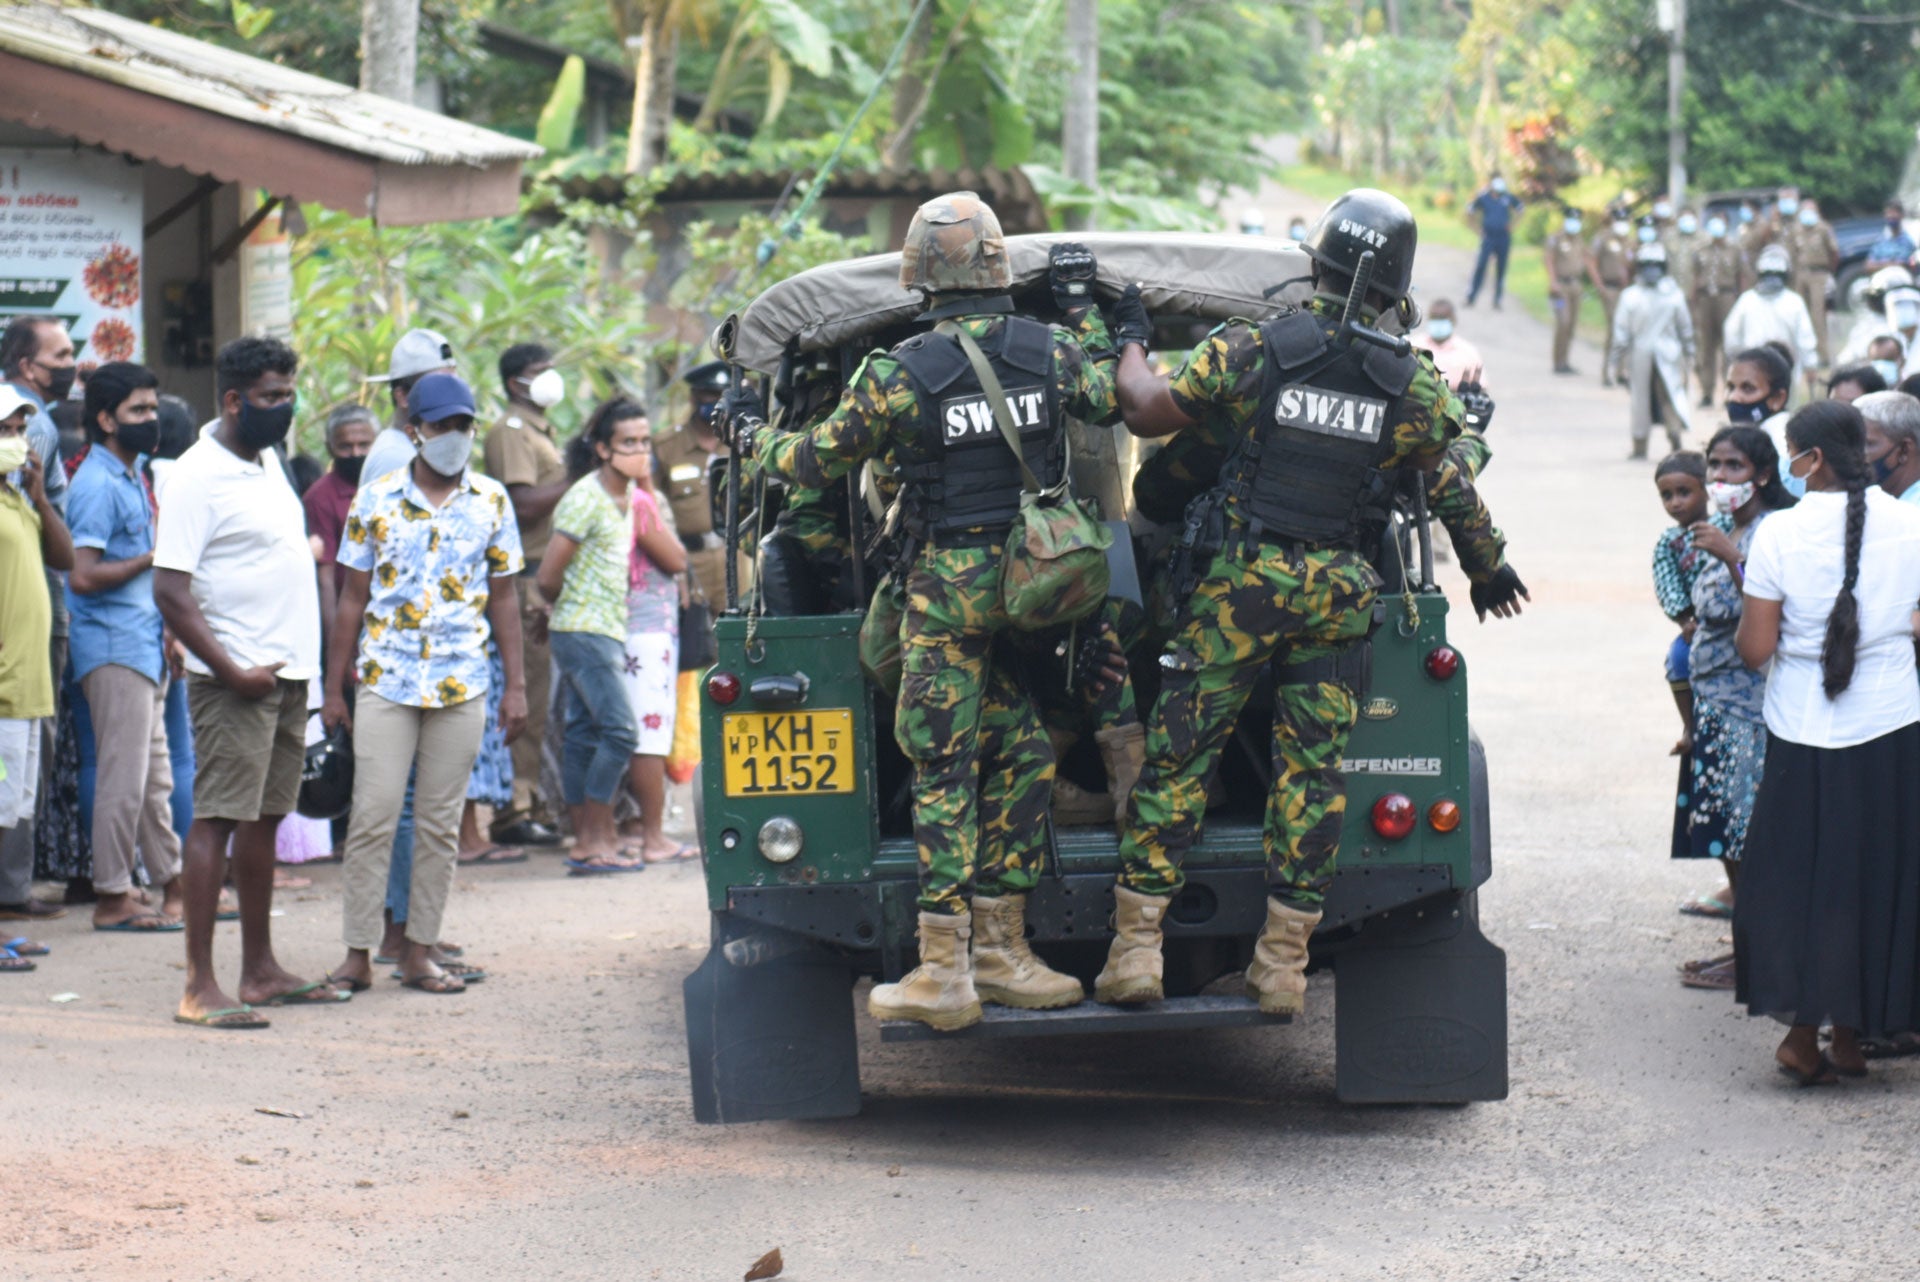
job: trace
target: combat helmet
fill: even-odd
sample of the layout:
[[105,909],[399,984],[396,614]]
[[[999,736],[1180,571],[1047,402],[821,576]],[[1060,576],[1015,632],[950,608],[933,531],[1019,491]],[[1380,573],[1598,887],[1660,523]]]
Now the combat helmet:
[[993,210],[972,191],[960,191],[934,198],[917,208],[904,240],[899,281],[903,288],[927,293],[1004,291],[1012,288],[1012,272],[1001,226]]
[[1669,257],[1665,247],[1657,242],[1639,246],[1634,256],[1635,268],[1656,265],[1664,272],[1669,268]]
[[1780,245],[1768,245],[1759,252],[1755,259],[1754,267],[1756,274],[1763,276],[1770,275],[1786,276],[1790,273],[1792,262],[1788,251]]
[[1397,303],[1408,296],[1412,285],[1412,266],[1417,240],[1416,221],[1407,206],[1392,195],[1374,188],[1355,188],[1335,200],[1310,230],[1300,247],[1320,266],[1351,279],[1364,252],[1374,252],[1373,288]]

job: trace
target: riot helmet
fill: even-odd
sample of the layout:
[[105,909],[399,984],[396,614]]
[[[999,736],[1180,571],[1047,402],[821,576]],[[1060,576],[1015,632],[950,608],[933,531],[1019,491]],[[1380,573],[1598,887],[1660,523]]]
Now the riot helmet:
[[901,288],[933,294],[949,292],[1004,292],[1012,287],[1012,272],[1001,226],[993,210],[972,191],[958,191],[934,198],[917,208],[903,243],[900,273]]
[[1878,311],[1883,307],[1887,296],[1893,289],[1912,289],[1916,285],[1912,273],[1905,267],[1893,265],[1879,269],[1870,277],[1864,296],[1864,300],[1869,310]]
[[1635,267],[1642,279],[1650,282],[1667,273],[1669,266],[1668,254],[1664,246],[1656,242],[1640,246],[1635,255]]
[[1412,287],[1412,265],[1417,239],[1416,221],[1407,206],[1394,196],[1374,188],[1357,188],[1336,199],[1313,226],[1300,246],[1322,268],[1350,281],[1364,253],[1371,251],[1375,257],[1371,287],[1395,305],[1407,297]]

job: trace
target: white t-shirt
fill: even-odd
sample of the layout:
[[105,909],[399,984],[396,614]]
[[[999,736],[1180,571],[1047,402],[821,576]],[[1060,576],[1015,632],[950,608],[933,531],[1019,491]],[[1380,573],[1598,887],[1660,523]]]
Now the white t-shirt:
[[1920,600],[1920,510],[1872,486],[1866,492],[1867,510],[1855,594],[1859,609],[1860,634],[1852,683],[1831,701],[1824,692],[1820,655],[1832,606],[1843,579],[1846,494],[1837,492],[1810,492],[1795,507],[1771,514],[1756,530],[1748,553],[1744,593],[1751,598],[1783,602],[1780,640],[1765,686],[1764,717],[1769,730],[1780,739],[1817,748],[1843,748],[1867,742],[1920,720],[1920,677],[1916,673],[1911,618]]
[[[192,575],[192,593],[210,627],[232,660],[242,668],[284,662],[280,678],[307,681],[320,674],[320,639],[316,565],[308,542],[303,508],[271,451],[250,463],[209,435],[190,447],[169,470],[160,493],[154,566]],[[190,650],[185,665],[193,671],[210,676],[207,666]]]

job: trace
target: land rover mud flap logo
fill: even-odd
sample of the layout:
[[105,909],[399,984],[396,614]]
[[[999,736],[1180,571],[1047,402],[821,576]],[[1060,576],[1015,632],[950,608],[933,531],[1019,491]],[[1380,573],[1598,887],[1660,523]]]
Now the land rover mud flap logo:
[[1377,696],[1368,700],[1364,706],[1361,715],[1366,719],[1378,721],[1388,720],[1398,715],[1399,706],[1395,700],[1384,696]]
[[1369,1028],[1357,1042],[1356,1062],[1366,1073],[1384,1082],[1404,1086],[1437,1086],[1459,1081],[1486,1069],[1493,1057],[1493,1043],[1482,1030],[1465,1022],[1441,1016],[1411,1015],[1383,1021]]
[[723,1096],[766,1105],[790,1105],[813,1099],[838,1086],[843,1070],[840,1058],[829,1043],[805,1038],[766,1036],[737,1041],[716,1051],[714,1069]]

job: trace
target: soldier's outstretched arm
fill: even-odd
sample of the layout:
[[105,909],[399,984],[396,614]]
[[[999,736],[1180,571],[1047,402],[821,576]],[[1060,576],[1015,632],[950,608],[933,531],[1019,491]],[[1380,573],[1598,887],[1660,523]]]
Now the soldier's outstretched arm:
[[1462,569],[1473,583],[1487,583],[1505,564],[1505,540],[1463,466],[1457,445],[1446,454],[1437,470],[1425,476],[1429,511],[1445,528]]
[[899,373],[897,363],[883,353],[871,352],[854,374],[834,411],[812,426],[795,432],[778,432],[763,428],[757,435],[751,452],[757,464],[767,475],[790,484],[819,489],[851,471],[868,458],[882,451],[894,410],[902,397],[910,401],[913,393]]
[[1169,379],[1153,370],[1147,361],[1144,347],[1130,343],[1122,351],[1115,377],[1117,399],[1122,416],[1130,432],[1144,438],[1158,438],[1190,426],[1196,421],[1184,412],[1173,399]]

